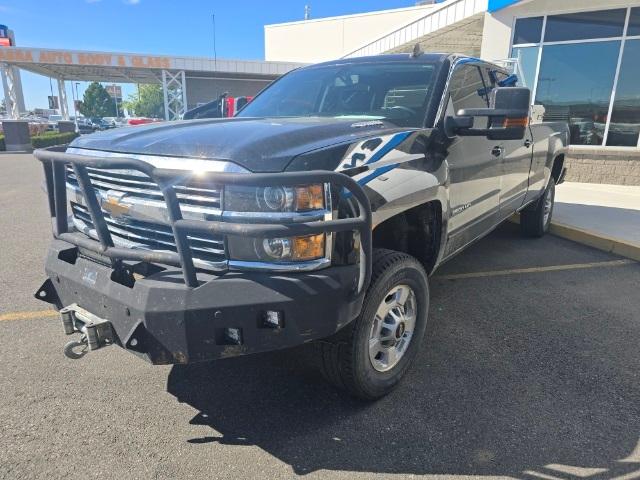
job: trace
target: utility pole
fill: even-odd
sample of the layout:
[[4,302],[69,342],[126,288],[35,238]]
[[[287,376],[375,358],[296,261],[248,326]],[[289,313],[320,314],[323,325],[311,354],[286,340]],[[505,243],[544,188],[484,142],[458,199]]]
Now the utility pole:
[[311,9],[309,5],[305,5],[304,10],[304,20],[309,20],[310,18],[310,13]]

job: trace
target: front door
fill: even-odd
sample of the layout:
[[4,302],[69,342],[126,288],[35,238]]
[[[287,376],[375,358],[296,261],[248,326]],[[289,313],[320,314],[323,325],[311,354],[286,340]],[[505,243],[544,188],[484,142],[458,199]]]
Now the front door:
[[[448,256],[491,229],[498,222],[500,192],[501,150],[492,149],[493,144],[484,137],[465,136],[454,138],[448,149],[449,179],[449,207],[448,240],[445,256]],[[487,94],[478,65],[463,64],[456,67],[450,80],[446,115],[455,115],[460,109],[488,107]],[[486,128],[488,118],[476,118],[474,128]]]

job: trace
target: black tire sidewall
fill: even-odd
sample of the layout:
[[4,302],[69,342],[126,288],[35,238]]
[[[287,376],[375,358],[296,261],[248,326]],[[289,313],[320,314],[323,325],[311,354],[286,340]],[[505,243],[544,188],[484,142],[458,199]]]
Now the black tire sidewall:
[[[542,226],[542,230],[545,234],[548,232],[551,224],[555,202],[555,181],[553,177],[551,177],[548,184],[543,196],[541,200],[540,211],[540,221]],[[552,200],[551,209],[547,220],[545,223],[544,216],[544,211],[546,198],[550,191],[552,196]]]
[[[397,384],[406,372],[419,350],[426,330],[429,305],[429,291],[427,278],[418,261],[408,257],[403,261],[395,264],[387,271],[381,274],[369,288],[361,314],[356,321],[352,347],[353,351],[352,364],[354,379],[359,384],[359,389],[371,396],[379,396],[385,394]],[[376,371],[369,358],[369,341],[372,322],[379,305],[391,289],[397,285],[407,285],[414,291],[416,298],[416,326],[408,348],[396,366],[385,372]]]

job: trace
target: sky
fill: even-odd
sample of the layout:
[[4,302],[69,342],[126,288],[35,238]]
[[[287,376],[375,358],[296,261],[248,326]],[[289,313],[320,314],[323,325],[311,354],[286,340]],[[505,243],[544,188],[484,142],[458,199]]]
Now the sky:
[[[245,59],[264,59],[264,24],[303,20],[305,4],[311,7],[311,18],[315,18],[413,6],[416,0],[225,0],[0,0],[0,22],[14,31],[17,46],[51,48],[171,55],[213,56],[213,15],[215,14],[217,57],[222,58]],[[22,77],[26,108],[47,107],[47,97],[50,93],[49,78],[22,71]],[[124,97],[134,92],[135,86],[123,85]],[[81,83],[78,91],[81,98],[87,84]],[[71,105],[72,91],[68,81],[67,94]],[[57,95],[57,84],[53,81],[54,95]]]

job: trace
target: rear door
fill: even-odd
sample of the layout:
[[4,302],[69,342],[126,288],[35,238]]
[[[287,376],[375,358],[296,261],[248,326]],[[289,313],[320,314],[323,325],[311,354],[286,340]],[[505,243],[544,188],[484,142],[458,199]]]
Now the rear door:
[[[501,164],[500,173],[500,211],[499,216],[501,220],[508,217],[521,207],[527,192],[532,159],[533,143],[530,127],[526,129],[525,139],[519,140],[505,140],[495,141],[494,148],[499,148],[502,152],[500,159]],[[492,90],[502,78],[506,78],[506,74],[492,66],[484,66],[481,68],[488,93]]]
[[[485,137],[459,136],[454,138],[448,149],[447,159],[449,166],[449,205],[448,240],[445,255],[451,254],[491,229],[498,222],[501,165],[500,161],[501,151],[492,151],[492,145]],[[463,64],[455,67],[449,83],[446,115],[455,115],[460,109],[475,108],[488,108],[488,101],[479,66],[470,64]],[[474,128],[486,128],[488,120],[484,118],[476,118]]]

